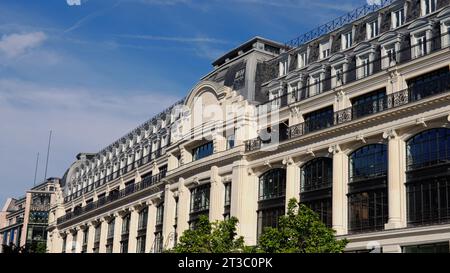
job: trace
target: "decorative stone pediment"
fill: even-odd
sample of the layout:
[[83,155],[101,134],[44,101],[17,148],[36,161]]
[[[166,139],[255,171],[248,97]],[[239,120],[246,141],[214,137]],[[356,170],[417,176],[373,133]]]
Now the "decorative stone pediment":
[[413,22],[408,26],[408,30],[412,31],[413,30],[428,26],[431,27],[432,23],[431,21],[424,19],[420,18],[422,19],[418,19]]

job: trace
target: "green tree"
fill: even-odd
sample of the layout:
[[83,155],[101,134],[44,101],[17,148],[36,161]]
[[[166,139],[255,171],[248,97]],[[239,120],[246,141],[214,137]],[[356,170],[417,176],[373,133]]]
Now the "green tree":
[[241,252],[245,250],[244,240],[242,236],[237,237],[236,228],[238,221],[237,217],[231,217],[230,219],[223,221],[216,221],[211,223],[206,215],[201,215],[197,223],[195,229],[191,229],[184,231],[183,235],[179,238],[179,243],[169,252],[182,253],[226,253]]
[[266,228],[259,239],[257,251],[265,253],[342,253],[348,241],[346,239],[338,240],[336,239],[334,230],[327,227],[319,218],[318,214],[311,210],[310,208],[303,204],[298,205],[296,199],[294,198],[289,201],[287,215],[280,217],[278,228]]

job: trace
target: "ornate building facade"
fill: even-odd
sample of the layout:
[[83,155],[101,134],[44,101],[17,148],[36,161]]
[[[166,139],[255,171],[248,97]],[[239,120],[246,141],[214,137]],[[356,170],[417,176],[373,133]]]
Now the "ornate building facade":
[[315,31],[286,45],[257,37],[235,48],[213,63],[214,70],[202,78],[184,99],[101,151],[93,154],[82,153],[67,171],[61,182],[63,190],[49,214],[48,243],[50,252],[94,253],[115,252],[158,252],[172,247],[185,229],[194,228],[199,215],[206,214],[212,220],[221,220],[233,216],[239,218],[238,231],[249,245],[255,245],[264,227],[277,225],[278,217],[284,213],[289,199],[294,198],[308,205],[319,214],[323,222],[336,230],[337,236],[349,239],[347,251],[365,251],[373,248],[385,252],[448,251],[450,238],[450,56],[450,8],[447,0],[384,0],[379,6],[365,7]]
[[18,198],[9,198],[4,205],[2,211],[0,211],[0,253],[5,252],[5,248],[15,249],[26,248],[26,251],[35,252],[39,248],[44,252],[46,248],[47,236],[48,218],[50,207],[56,203],[56,192],[59,191],[59,178],[50,178],[45,181],[35,186],[26,192],[25,196]]

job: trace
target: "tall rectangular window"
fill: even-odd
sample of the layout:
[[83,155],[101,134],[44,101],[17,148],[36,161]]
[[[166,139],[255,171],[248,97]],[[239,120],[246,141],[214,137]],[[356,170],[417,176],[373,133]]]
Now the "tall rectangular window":
[[422,17],[429,14],[435,11],[436,11],[437,5],[437,0],[421,0]]
[[114,236],[115,222],[115,218],[108,223],[108,224],[107,242],[106,243],[106,253],[112,253],[113,247]]
[[230,183],[226,183],[224,186],[225,188],[224,205],[224,219],[226,220],[230,218],[230,214],[231,196],[231,192],[232,186],[231,181]]
[[423,34],[415,37],[416,42],[415,49],[416,54],[415,55],[416,59],[418,57],[424,56],[425,55],[427,51],[426,44],[426,38],[425,34]]
[[156,225],[162,225],[163,223],[164,206],[164,204],[159,204],[161,205],[157,206],[156,217]]
[[300,68],[304,68],[307,64],[307,52],[301,52],[303,53],[299,53],[298,58],[298,67]]
[[351,47],[353,42],[352,36],[352,32],[351,31],[342,35],[342,48],[343,50],[347,49]]
[[143,208],[139,213],[138,223],[138,227],[137,238],[136,236],[137,241],[136,252],[139,253],[145,253],[146,243],[147,221],[148,223],[148,208]]
[[368,40],[373,38],[377,36],[378,36],[378,20],[376,20],[369,23],[367,23],[367,38]]
[[227,146],[227,150],[231,149],[235,147],[235,133],[234,133],[231,135],[227,136],[226,141]]
[[279,62],[279,75],[280,77],[286,75],[287,73],[288,65],[288,61],[286,60]]
[[322,42],[319,46],[320,55],[320,59],[324,59],[328,57],[329,57],[330,53],[330,48],[329,41],[325,42]]
[[83,232],[83,241],[81,253],[87,253],[87,248],[89,233],[89,228],[86,228]]
[[129,235],[130,223],[131,215],[129,214],[122,218],[121,242],[120,240],[120,252],[123,253],[128,253]]
[[392,28],[394,29],[399,27],[403,25],[405,20],[405,15],[404,10],[403,8],[396,11],[392,12],[391,16],[392,24]]
[[99,253],[100,242],[101,230],[101,224],[98,224],[95,228],[94,238],[94,242],[93,253]]
[[163,239],[162,232],[156,232],[155,234],[154,251],[156,253],[161,253],[163,250]]

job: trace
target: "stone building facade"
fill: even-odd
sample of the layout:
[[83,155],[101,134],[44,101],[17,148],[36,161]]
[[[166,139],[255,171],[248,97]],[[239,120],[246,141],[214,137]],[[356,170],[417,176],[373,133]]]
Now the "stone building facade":
[[329,31],[293,47],[257,37],[235,48],[214,62],[214,70],[200,80],[185,98],[98,153],[79,155],[62,179],[63,191],[49,215],[48,244],[51,252],[93,253],[100,252],[158,252],[172,247],[185,229],[194,228],[199,215],[206,214],[212,220],[222,220],[234,215],[239,219],[238,232],[250,246],[255,244],[264,227],[277,225],[278,217],[284,213],[289,199],[294,198],[314,209],[325,223],[336,230],[338,237],[350,239],[346,251],[416,252],[449,250],[450,232],[450,71],[450,8],[447,0],[400,0],[391,1]]

